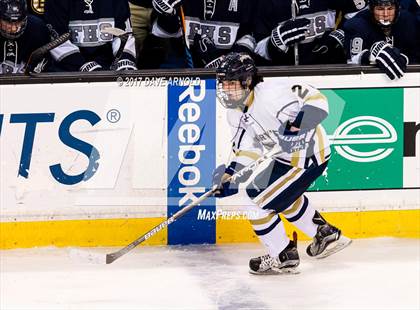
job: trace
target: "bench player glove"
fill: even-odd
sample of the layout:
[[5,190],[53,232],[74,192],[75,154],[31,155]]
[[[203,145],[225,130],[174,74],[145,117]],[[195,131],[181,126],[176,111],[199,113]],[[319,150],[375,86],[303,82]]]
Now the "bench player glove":
[[221,61],[221,58],[218,57],[218,52],[213,40],[206,34],[201,35],[197,32],[194,37],[193,46],[193,50],[195,55],[199,58],[199,62],[204,66],[208,68],[217,68]]
[[344,40],[345,40],[344,31],[339,29],[333,31],[324,33],[324,35],[320,38],[318,42],[312,50],[313,53],[317,55],[320,59],[322,63],[339,63],[337,62],[345,63]]
[[280,24],[272,30],[271,37],[271,43],[276,47],[282,51],[287,52],[289,46],[293,45],[293,44],[304,40],[306,36],[310,22],[310,20],[306,18],[300,18],[302,19],[289,20],[282,24]]
[[134,62],[128,59],[122,59],[118,61],[116,67],[116,71],[131,70],[137,70],[137,68]]
[[159,14],[166,15],[175,15],[177,7],[181,4],[181,0],[153,0],[152,3],[153,7]]
[[373,44],[370,50],[370,55],[369,59],[371,63],[376,63],[382,72],[386,73],[388,77],[392,80],[397,78],[401,78],[406,70],[407,65],[409,61],[406,55],[400,53],[398,49],[394,48],[388,43],[384,41],[378,41]]
[[248,171],[239,177],[235,178],[235,182],[227,181],[226,180],[237,172],[243,169],[244,167],[243,165],[235,162],[232,162],[227,168],[224,164],[219,166],[214,170],[213,175],[213,185],[219,186],[214,195],[216,197],[221,198],[233,195],[238,193],[238,184],[246,181],[252,175],[252,171]]
[[89,61],[91,62],[87,62],[80,67],[79,71],[82,72],[89,72],[102,70],[102,66],[95,61]]

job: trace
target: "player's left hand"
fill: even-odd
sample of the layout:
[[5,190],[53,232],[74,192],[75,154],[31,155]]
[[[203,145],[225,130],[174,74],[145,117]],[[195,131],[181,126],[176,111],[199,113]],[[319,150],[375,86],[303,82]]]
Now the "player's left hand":
[[392,80],[400,78],[404,75],[408,62],[409,62],[408,57],[400,53],[398,49],[393,47],[388,43],[384,41],[378,41],[371,46],[370,53],[370,61],[377,64],[381,71],[387,74],[388,77]]
[[133,70],[137,70],[136,64],[132,61],[128,59],[122,59],[117,62],[116,69],[115,69],[116,71]]

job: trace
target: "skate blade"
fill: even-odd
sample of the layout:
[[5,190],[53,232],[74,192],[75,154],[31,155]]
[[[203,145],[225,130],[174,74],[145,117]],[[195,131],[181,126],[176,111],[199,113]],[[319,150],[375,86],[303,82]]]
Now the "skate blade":
[[325,258],[340,251],[348,246],[353,242],[350,238],[346,237],[342,234],[339,239],[335,241],[328,245],[326,249],[320,255],[316,256],[315,257],[315,258],[320,259]]
[[258,272],[251,270],[249,270],[249,273],[255,275],[281,275],[294,274],[298,274],[301,272],[296,268],[298,267],[294,267],[292,268],[284,268],[280,269],[274,268],[266,270],[267,271]]

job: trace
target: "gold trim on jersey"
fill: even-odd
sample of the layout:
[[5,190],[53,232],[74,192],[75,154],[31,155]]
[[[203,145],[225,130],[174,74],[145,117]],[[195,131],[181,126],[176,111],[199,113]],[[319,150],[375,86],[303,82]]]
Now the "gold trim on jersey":
[[300,151],[297,151],[292,154],[291,162],[291,166],[296,167],[298,166],[300,157],[299,158]]
[[248,151],[238,150],[240,151],[236,151],[235,154],[236,157],[243,156],[251,158],[251,159],[256,160],[260,157],[259,154],[254,152]]
[[248,108],[253,104],[255,95],[254,94],[254,90],[252,90],[249,95],[247,99],[245,100],[247,100],[246,105]]
[[283,215],[289,215],[295,213],[300,207],[302,203],[302,197],[304,196],[300,196],[292,205],[292,206],[287,209],[283,211],[282,212]]
[[295,168],[295,167],[290,170],[294,170],[290,175],[283,179],[282,177],[277,180],[278,184],[275,183],[275,182],[271,185],[275,185],[263,195],[260,199],[256,200],[256,204],[260,206],[262,206],[264,203],[266,201],[272,196],[281,188],[291,180],[295,178],[302,170],[301,168]]
[[305,100],[304,100],[305,102],[318,100],[322,100],[326,101],[328,99],[321,93],[317,93],[309,97]]
[[318,144],[320,157],[321,159],[321,163],[323,163],[325,162],[325,158],[324,145],[323,136],[321,130],[319,126],[317,126],[316,129],[316,133],[318,140]]
[[267,216],[263,218],[254,220],[249,220],[252,225],[262,225],[267,223],[270,222],[273,217],[277,215],[274,211],[273,213],[271,213]]

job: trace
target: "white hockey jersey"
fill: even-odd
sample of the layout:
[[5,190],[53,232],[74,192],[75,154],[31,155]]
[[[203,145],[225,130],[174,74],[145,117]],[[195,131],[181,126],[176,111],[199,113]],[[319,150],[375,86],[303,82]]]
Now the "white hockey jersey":
[[[311,105],[328,113],[328,99],[315,88],[308,85],[282,84],[277,81],[266,81],[258,84],[248,98],[246,111],[228,109],[227,118],[233,132],[233,150],[235,154],[234,161],[244,165],[248,165],[262,155],[265,149],[270,150],[279,144],[279,129],[288,122],[293,122],[304,105]],[[307,168],[312,164],[320,165],[329,159],[331,152],[327,135],[322,125],[318,124],[315,128],[307,131],[304,138],[305,142],[301,148],[291,153],[282,153],[275,159],[285,164],[301,168]]]

